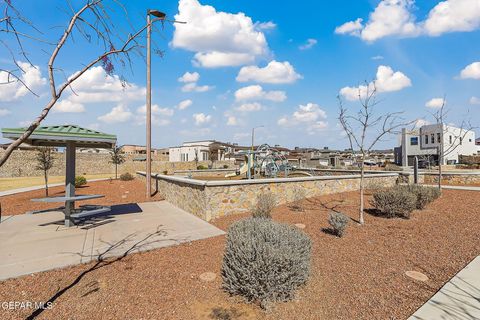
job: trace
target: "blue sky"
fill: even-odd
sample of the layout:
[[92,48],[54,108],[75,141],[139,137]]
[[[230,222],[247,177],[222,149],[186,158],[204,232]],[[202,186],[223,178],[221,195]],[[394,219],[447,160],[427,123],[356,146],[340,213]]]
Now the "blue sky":
[[[156,8],[177,19],[187,21],[186,25],[166,25],[164,30],[152,34],[157,47],[164,51],[164,57],[153,56],[152,79],[154,113],[153,144],[158,147],[178,145],[184,141],[210,138],[219,140],[249,144],[251,127],[265,126],[257,130],[257,141],[283,145],[346,148],[347,142],[338,126],[338,105],[336,97],[340,93],[352,112],[360,106],[354,98],[360,84],[375,80],[381,102],[376,108],[378,113],[404,110],[406,119],[432,121],[429,115],[438,105],[438,99],[446,95],[450,123],[458,123],[467,115],[475,126],[480,126],[480,0],[416,1],[407,0],[359,1],[300,1],[296,3],[272,1],[213,1],[182,0],[178,1],[124,1],[133,28],[142,28],[146,8]],[[73,86],[77,95],[66,91],[58,107],[48,115],[45,124],[76,124],[119,135],[119,144],[145,144],[142,108],[144,104],[145,64],[141,57],[133,57],[133,72],[116,63],[114,76],[107,76],[101,67],[93,68]],[[39,97],[32,96],[15,83],[0,89],[0,127],[16,127],[28,123],[39,113],[49,98],[46,68],[50,46],[26,40],[26,50],[37,69],[26,68],[26,77]],[[52,41],[57,41],[70,15],[63,1],[11,1]],[[75,34],[75,42],[69,41],[58,57],[57,66],[70,76],[102,51],[95,43],[88,43]],[[1,69],[14,69],[8,50],[0,50]],[[118,9],[112,13],[113,22],[123,30],[124,16]],[[380,143],[379,147],[393,147],[398,139],[391,137]],[[124,76],[129,84],[123,91],[118,76]],[[13,45],[13,39],[1,34],[2,39]],[[83,1],[71,1],[77,10]],[[62,73],[57,73],[57,82],[61,82]]]

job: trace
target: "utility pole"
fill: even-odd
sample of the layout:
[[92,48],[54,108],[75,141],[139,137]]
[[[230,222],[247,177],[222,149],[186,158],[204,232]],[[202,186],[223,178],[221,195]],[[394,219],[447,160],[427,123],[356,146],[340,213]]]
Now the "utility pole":
[[147,66],[146,74],[147,78],[146,80],[147,84],[146,101],[146,197],[148,200],[151,196],[151,29],[150,10],[147,10],[147,45],[146,62]]

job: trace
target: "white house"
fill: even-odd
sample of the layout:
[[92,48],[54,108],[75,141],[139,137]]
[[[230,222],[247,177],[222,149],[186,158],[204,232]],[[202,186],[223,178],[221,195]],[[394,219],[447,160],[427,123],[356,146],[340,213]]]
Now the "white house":
[[473,155],[477,154],[477,147],[475,144],[475,132],[462,129],[455,127],[442,124],[433,124],[429,125],[425,125],[417,129],[409,131],[403,128],[400,137],[400,147],[395,148],[395,161],[398,165],[409,166],[413,166],[415,155],[420,159],[426,159],[433,163],[438,163],[438,155],[440,150],[444,155],[442,164],[454,164],[459,162],[459,155]]
[[169,148],[169,162],[175,162],[202,161],[216,160],[221,161],[226,160],[225,156],[229,149],[228,144],[224,144],[220,142],[213,140],[206,140],[202,141],[196,141],[184,142],[181,146]]

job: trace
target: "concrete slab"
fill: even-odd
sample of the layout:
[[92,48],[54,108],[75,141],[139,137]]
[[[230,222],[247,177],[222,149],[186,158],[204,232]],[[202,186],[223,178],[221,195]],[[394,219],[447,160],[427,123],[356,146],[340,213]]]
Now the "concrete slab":
[[480,319],[480,256],[478,256],[448,282],[428,301],[411,316],[408,320],[426,320],[449,319],[469,320]]
[[13,216],[3,221],[0,225],[0,280],[71,265],[87,262],[101,258],[124,255],[211,237],[224,234],[223,231],[165,201],[113,206],[110,214],[92,219],[81,225],[70,228],[63,227],[63,212],[51,212],[34,215],[23,215]]

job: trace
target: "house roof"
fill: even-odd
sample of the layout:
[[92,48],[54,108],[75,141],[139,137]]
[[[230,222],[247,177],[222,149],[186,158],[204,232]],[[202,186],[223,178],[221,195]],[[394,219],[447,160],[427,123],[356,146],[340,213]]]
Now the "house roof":
[[[83,147],[112,148],[116,143],[117,139],[116,135],[108,134],[74,125],[58,125],[54,126],[46,126],[38,127],[28,138],[25,142],[31,145],[38,146],[66,146],[67,142],[75,142],[76,146]],[[28,128],[2,128],[2,137],[14,140],[20,137]]]

